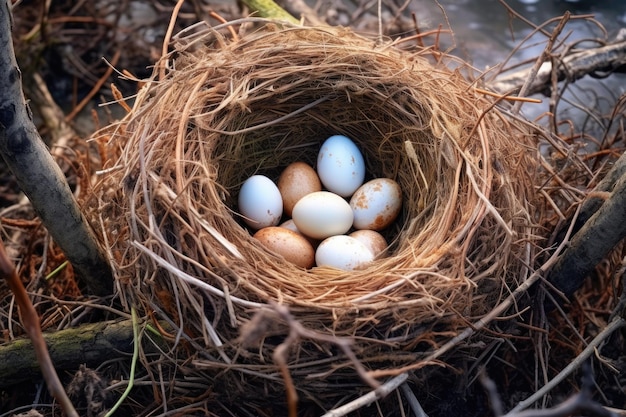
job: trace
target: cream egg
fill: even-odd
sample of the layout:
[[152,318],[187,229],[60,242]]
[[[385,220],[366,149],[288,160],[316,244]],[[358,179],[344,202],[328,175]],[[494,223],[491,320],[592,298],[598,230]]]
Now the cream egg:
[[286,167],[281,174],[277,182],[277,186],[282,196],[284,211],[287,216],[291,216],[294,205],[305,195],[322,190],[321,182],[315,171],[311,166],[304,162],[294,162]]
[[261,175],[254,175],[249,178],[243,183],[239,193],[238,200],[239,212],[243,217],[245,222],[253,229],[259,229],[270,226],[274,226],[278,224],[281,218],[283,210],[283,204],[281,195],[277,187],[272,180],[265,176]]
[[327,190],[343,197],[348,197],[352,195],[359,186],[363,183],[365,175],[365,164],[363,156],[354,142],[345,136],[341,135],[335,135],[328,138],[322,145],[317,157],[317,173],[322,183]]
[[369,181],[361,186],[353,195],[350,201],[350,205],[353,211],[354,217],[353,227],[357,229],[366,229],[379,231],[386,228],[396,219],[400,212],[402,204],[402,193],[398,183],[390,179],[384,178],[380,178]]
[[353,270],[366,265],[374,259],[374,255],[367,246],[360,241],[352,237],[344,235],[336,235],[323,240],[318,247],[315,254],[316,266],[327,266],[345,270]]
[[301,198],[296,204],[293,209],[292,216],[298,230],[303,234],[312,238],[319,239],[324,239],[330,236],[342,234],[346,233],[352,225],[353,219],[353,212],[348,202],[336,194],[326,191],[319,191],[307,195]]
[[377,232],[372,230],[357,230],[347,235],[358,240],[364,244],[372,253],[375,257],[382,253],[386,250],[388,245],[386,240],[381,234]]
[[291,230],[281,227],[266,227],[256,232],[253,236],[256,239],[267,249],[280,255],[290,262],[303,268],[310,268],[314,265],[315,259],[315,252],[312,246],[304,236]]

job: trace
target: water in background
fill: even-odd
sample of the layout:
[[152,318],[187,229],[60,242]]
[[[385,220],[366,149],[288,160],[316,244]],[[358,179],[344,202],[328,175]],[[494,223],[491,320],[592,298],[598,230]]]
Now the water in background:
[[[480,70],[495,66],[503,62],[520,42],[531,33],[532,28],[520,19],[510,15],[505,7],[497,0],[439,0],[455,34],[456,54],[467,60]],[[558,110],[561,117],[566,117],[576,122],[577,127],[592,134],[602,130],[604,126],[587,113],[590,107],[599,120],[612,110],[617,98],[625,92],[626,78],[623,74],[614,74],[602,80],[586,77],[577,81],[569,87]],[[572,16],[590,14],[607,30],[609,40],[613,39],[619,30],[626,27],[626,0],[508,0],[506,4],[537,26],[570,10]],[[590,21],[571,19],[559,38],[569,42],[590,40],[579,44],[580,48],[598,46],[594,39],[606,37],[601,28]],[[444,21],[441,10],[433,0],[419,0],[411,3],[410,8],[417,15],[419,20],[433,27]],[[538,57],[545,47],[546,39],[545,35],[535,35],[531,40],[526,42],[510,61],[508,65]],[[538,118],[548,110],[548,98],[539,96],[545,102],[541,105],[525,104],[523,108],[524,114],[531,119]],[[555,28],[553,24],[545,28],[550,32]]]

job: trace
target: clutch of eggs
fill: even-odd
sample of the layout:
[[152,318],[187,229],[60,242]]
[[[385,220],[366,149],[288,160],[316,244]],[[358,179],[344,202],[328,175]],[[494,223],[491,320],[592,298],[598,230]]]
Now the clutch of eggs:
[[[388,227],[400,214],[402,203],[402,193],[399,185],[391,179],[379,178],[363,183],[366,173],[364,159],[355,143],[345,136],[335,135],[328,138],[322,145],[317,158],[317,171],[305,162],[295,162],[286,167],[275,184],[269,177],[255,174],[243,183],[238,196],[239,212],[247,225],[255,231],[253,237],[269,250],[280,255],[297,266],[307,269],[315,265],[350,270],[365,266],[386,250],[387,244],[384,237],[378,232]],[[279,226],[281,219],[286,220]]]

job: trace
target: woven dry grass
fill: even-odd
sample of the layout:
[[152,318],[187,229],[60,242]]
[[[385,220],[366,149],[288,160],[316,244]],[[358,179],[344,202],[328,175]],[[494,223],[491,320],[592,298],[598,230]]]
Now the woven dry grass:
[[[117,294],[126,307],[136,306],[147,316],[168,320],[174,329],[178,364],[188,372],[206,371],[234,401],[250,392],[283,393],[284,378],[292,378],[295,387],[326,407],[347,394],[339,386],[358,392],[364,385],[365,370],[387,370],[418,364],[424,353],[453,336],[470,321],[486,314],[517,281],[526,278],[528,261],[532,258],[533,214],[531,205],[536,164],[531,131],[503,115],[459,74],[444,67],[445,55],[423,48],[407,52],[339,28],[281,27],[269,23],[235,41],[213,29],[177,37],[174,52],[156,66],[166,68],[164,79],[153,78],[139,93],[133,108],[125,119],[93,136],[105,145],[108,160],[86,210],[106,241],[115,266]],[[385,233],[390,242],[389,255],[360,270],[348,272],[326,268],[300,269],[256,244],[236,214],[237,191],[244,179],[259,172],[275,179],[286,165],[299,159],[313,164],[321,142],[334,133],[351,137],[364,153],[369,177],[394,177],[405,192],[402,215]],[[282,362],[289,367],[289,375],[277,373]]]

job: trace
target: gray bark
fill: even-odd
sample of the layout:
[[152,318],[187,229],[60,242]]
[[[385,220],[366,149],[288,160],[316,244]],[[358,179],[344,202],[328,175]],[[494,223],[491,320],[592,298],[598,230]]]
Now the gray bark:
[[21,74],[15,58],[11,33],[11,14],[9,2],[5,0],[0,5],[0,153],[13,173],[22,190],[30,200],[35,210],[55,241],[63,251],[91,293],[98,295],[107,295],[112,293],[112,274],[104,252],[98,243],[92,231],[81,213],[64,176],[40,137],[32,120],[32,116],[23,94],[21,83]]

